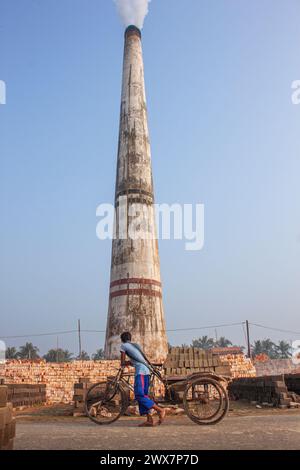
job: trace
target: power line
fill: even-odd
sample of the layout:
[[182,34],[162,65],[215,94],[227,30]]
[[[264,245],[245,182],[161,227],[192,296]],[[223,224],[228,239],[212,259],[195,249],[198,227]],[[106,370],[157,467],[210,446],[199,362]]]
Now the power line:
[[25,335],[7,336],[1,336],[2,339],[12,339],[23,338],[34,337],[53,336],[57,336],[66,334],[70,334],[77,333],[77,330],[68,330],[70,331],[65,331],[50,333],[29,334]]
[[[67,334],[74,334],[74,333],[78,334],[78,329],[76,330],[62,331],[58,332],[30,334],[25,335],[5,336],[0,336],[3,339],[16,339],[21,338],[38,337],[53,336],[57,336]],[[243,321],[238,323],[222,324],[217,325],[203,326],[190,328],[186,328],[168,329],[165,331],[169,332],[192,331],[208,329],[212,329],[226,327],[245,325]],[[105,330],[81,330],[82,333],[105,333]]]
[[[188,331],[192,331],[208,329],[212,329],[226,327],[236,326],[240,326],[245,324],[245,322],[237,322],[239,323],[221,324],[217,325],[205,326],[189,328],[188,328],[166,329],[166,332],[173,332]],[[105,333],[105,330],[81,330],[82,332],[87,333]]]
[[271,330],[284,333],[295,334],[300,335],[300,332],[288,330],[276,328],[267,326],[254,323],[249,323],[250,325],[265,329],[270,330]]
[[[166,332],[171,332],[169,333],[178,332],[205,330],[237,326],[242,326],[245,335],[245,322],[238,322],[234,323],[231,323],[214,325],[204,326],[185,328],[181,328],[167,329]],[[61,331],[56,332],[42,333],[35,333],[23,335],[4,336],[0,336],[3,339],[12,339],[36,337],[57,336],[65,335],[70,334],[78,334],[78,328],[73,330]],[[271,327],[264,325],[249,322],[249,325],[254,326],[268,330],[291,334],[295,334],[300,335],[300,332]],[[81,330],[82,333],[92,333],[103,334],[107,331],[103,330],[90,330]]]
[[165,330],[168,332],[185,331],[191,331],[207,329],[212,329],[225,327],[240,326],[244,324],[244,322],[238,322],[240,323],[223,324],[217,325],[205,326],[193,328],[185,328],[173,329],[169,329]]

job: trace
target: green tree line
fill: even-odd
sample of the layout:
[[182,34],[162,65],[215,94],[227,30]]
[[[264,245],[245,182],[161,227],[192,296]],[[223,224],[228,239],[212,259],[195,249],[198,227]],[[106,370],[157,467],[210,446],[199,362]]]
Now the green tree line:
[[[253,357],[263,354],[267,355],[271,359],[286,359],[292,357],[292,349],[290,343],[284,340],[282,340],[277,343],[272,342],[268,337],[267,339],[254,341],[254,342],[251,346],[251,351]],[[202,336],[192,341],[192,344],[188,345],[183,344],[182,347],[189,347],[189,346],[203,349],[207,350],[218,347],[223,348],[234,346],[232,342],[225,337],[221,337],[217,340],[207,336]],[[237,346],[243,350],[246,349],[242,346]]]
[[[6,350],[6,359],[22,359],[33,360],[41,358],[45,359],[48,362],[69,362],[75,360],[93,360],[95,361],[104,359],[104,351],[102,348],[98,349],[95,353],[90,356],[86,351],[82,351],[81,356],[76,356],[68,350],[65,350],[61,348],[55,349],[50,349],[45,355],[41,356],[38,347],[29,342],[28,342],[17,350],[15,347],[8,347]],[[283,359],[290,358],[292,354],[292,349],[288,341],[282,340],[277,343],[272,342],[268,337],[267,339],[259,340],[255,341],[251,346],[252,356],[254,357],[263,354],[267,355],[270,359]],[[217,340],[207,336],[203,336],[193,340],[190,345],[182,344],[181,347],[194,347],[208,350],[217,347],[224,348],[233,346],[233,343],[225,337],[221,337]],[[246,349],[242,346],[238,346],[243,350]]]
[[86,351],[82,351],[80,356],[76,356],[68,350],[65,350],[61,348],[55,349],[50,349],[45,355],[41,356],[38,347],[29,342],[28,341],[25,345],[21,346],[18,350],[14,347],[8,347],[6,350],[6,359],[28,359],[26,360],[44,359],[48,362],[70,362],[73,360],[82,360],[86,361],[91,360],[100,360],[104,359],[104,350],[100,348],[95,353],[90,356]]

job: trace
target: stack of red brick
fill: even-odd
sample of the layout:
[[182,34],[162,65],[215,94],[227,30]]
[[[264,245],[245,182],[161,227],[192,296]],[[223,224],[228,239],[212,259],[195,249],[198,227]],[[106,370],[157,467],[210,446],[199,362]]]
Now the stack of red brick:
[[67,363],[47,363],[43,360],[37,361],[10,360],[0,365],[0,376],[4,377],[7,383],[14,384],[21,384],[26,388],[27,384],[31,384],[46,385],[46,399],[48,404],[61,403],[72,403],[74,383],[77,383],[81,377],[89,378],[91,382],[95,383],[106,379],[108,375],[114,375],[119,367],[120,361],[75,361]]
[[292,358],[286,359],[269,359],[266,355],[266,360],[262,361],[262,360],[258,361],[255,357],[254,363],[256,370],[256,376],[273,376],[281,374],[300,374],[300,364],[294,364]]
[[87,391],[91,386],[92,385],[89,379],[87,378],[81,378],[78,383],[74,383],[74,393],[73,397],[74,405],[74,410],[73,415],[76,416],[80,416],[84,414],[85,414],[84,404]]
[[13,408],[16,408],[24,406],[30,406],[42,404],[46,404],[46,384],[7,384],[8,392],[8,401],[13,404]]
[[13,450],[14,440],[16,427],[15,418],[13,418],[13,407],[11,403],[7,403],[8,391],[6,386],[0,384],[0,450]]
[[[82,377],[91,383],[105,381],[107,377],[115,375],[120,365],[120,361],[75,361],[68,363],[47,363],[43,360],[33,361],[10,360],[0,366],[0,374],[9,384],[19,384],[22,390],[27,389],[29,384],[35,384],[41,387],[36,396],[32,396],[33,390],[27,398],[29,403],[32,397],[43,403],[46,390],[46,400],[48,404],[59,403],[72,403],[74,393],[74,386]],[[228,348],[215,351],[205,351],[195,348],[173,348],[164,366],[166,376],[181,376],[185,377],[196,372],[213,372],[219,375],[230,375],[234,377],[248,377],[255,376],[255,369],[251,361],[239,350]],[[160,383],[155,383],[155,392],[159,396],[163,395],[163,388]],[[28,395],[28,390],[24,393]]]
[[211,352],[202,350],[198,348],[188,347],[175,347],[170,350],[167,358],[164,364],[164,368],[166,376],[183,377],[199,372],[212,372],[217,374],[230,376],[232,374],[229,366],[223,364],[219,356],[215,355]]
[[245,399],[249,401],[272,405],[273,406],[279,406],[280,408],[295,407],[300,405],[300,396],[291,390],[285,380],[285,376],[270,376],[251,378],[244,378],[234,379],[229,386],[229,392],[232,399]]

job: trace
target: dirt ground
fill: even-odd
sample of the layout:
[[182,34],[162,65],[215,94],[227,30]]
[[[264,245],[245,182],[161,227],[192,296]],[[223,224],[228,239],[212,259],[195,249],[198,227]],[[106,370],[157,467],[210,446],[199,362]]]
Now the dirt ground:
[[227,418],[216,426],[199,426],[190,421],[186,416],[170,416],[163,425],[148,429],[137,428],[142,418],[132,417],[124,417],[112,425],[103,427],[90,422],[87,418],[73,418],[72,413],[72,407],[65,406],[33,408],[17,412],[17,434],[15,442],[15,449],[24,450],[32,449],[55,450],[63,449],[68,450],[212,450],[296,449],[300,451],[300,410],[282,410],[270,408],[259,409],[252,405],[240,402],[236,402],[231,405],[231,409]]

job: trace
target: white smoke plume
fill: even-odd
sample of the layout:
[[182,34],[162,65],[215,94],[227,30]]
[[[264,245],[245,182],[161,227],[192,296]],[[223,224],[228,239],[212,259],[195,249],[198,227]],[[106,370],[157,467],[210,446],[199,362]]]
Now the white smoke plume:
[[134,25],[142,30],[145,18],[149,11],[148,7],[151,0],[114,0],[117,7],[118,12],[125,26]]

